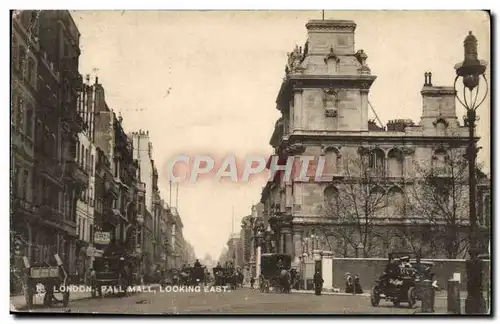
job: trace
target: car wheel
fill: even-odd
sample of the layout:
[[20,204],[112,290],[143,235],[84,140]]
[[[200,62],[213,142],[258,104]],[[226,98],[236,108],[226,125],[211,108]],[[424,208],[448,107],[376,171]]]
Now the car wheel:
[[408,290],[408,307],[412,309],[416,302],[416,294],[415,287],[410,287]]
[[377,307],[379,305],[380,299],[380,294],[376,286],[372,289],[371,298],[371,304],[372,306]]

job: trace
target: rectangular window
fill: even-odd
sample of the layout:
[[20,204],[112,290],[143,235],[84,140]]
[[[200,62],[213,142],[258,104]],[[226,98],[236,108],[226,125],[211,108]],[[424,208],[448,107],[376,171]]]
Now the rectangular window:
[[12,37],[12,61],[13,67],[16,71],[18,69],[19,51],[18,43],[15,37],[15,35],[13,32]]
[[82,239],[85,240],[86,240],[85,234],[86,236],[86,219],[83,218],[82,221]]
[[36,82],[36,67],[33,58],[29,57],[28,60],[27,64],[26,79],[29,83],[30,85],[34,87]]
[[28,198],[29,182],[29,172],[28,170],[24,170],[24,173],[22,186],[23,198],[26,200]]
[[80,152],[79,148],[80,144],[78,140],[76,143],[76,162],[79,163],[80,161]]
[[25,131],[24,131],[26,136],[31,139],[33,138],[33,128],[34,112],[33,107],[31,103],[28,103],[26,113]]
[[80,149],[81,154],[80,155],[80,166],[83,170],[84,168],[84,148],[83,144],[81,144]]
[[92,177],[94,173],[94,155],[91,155],[90,168],[91,172],[90,173]]
[[88,150],[89,149],[85,148],[85,159],[84,163],[85,169],[88,173]]
[[16,99],[17,100],[15,106],[15,124],[18,129],[21,130],[23,129],[23,119],[24,107],[24,103],[22,98],[19,94]]
[[20,71],[20,75],[24,74],[24,68],[26,65],[26,48],[25,50],[24,46],[20,46],[19,49],[19,63],[18,68]]
[[14,175],[12,179],[13,179],[12,187],[13,193],[14,191],[15,196],[19,196],[19,192],[20,174],[20,169],[16,166],[14,164],[13,171]]
[[94,239],[93,238],[94,229],[92,223],[89,228],[89,234],[90,238],[89,239],[90,243],[93,243]]

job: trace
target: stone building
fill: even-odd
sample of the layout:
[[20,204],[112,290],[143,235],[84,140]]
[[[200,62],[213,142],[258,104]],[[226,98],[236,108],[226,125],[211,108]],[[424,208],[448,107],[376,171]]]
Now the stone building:
[[[433,174],[433,179],[451,179],[448,161],[461,157],[467,144],[467,130],[458,120],[453,87],[433,86],[431,73],[426,72],[422,89],[422,116],[418,124],[404,119],[393,120],[384,126],[378,126],[368,118],[370,87],[376,79],[367,64],[367,53],[354,47],[356,24],[352,21],[324,20],[312,20],[307,23],[307,41],[303,47],[296,46],[289,56],[284,78],[276,101],[281,117],[276,123],[270,143],[274,148],[276,157],[269,164],[271,170],[276,170],[277,165],[295,165],[291,179],[285,179],[283,172],[278,172],[276,177],[263,188],[261,199],[265,215],[254,224],[261,227],[264,237],[261,249],[292,254],[297,262],[309,245],[309,250],[332,250],[336,256],[363,257],[385,256],[388,251],[395,249],[415,249],[429,256],[446,256],[439,248],[431,249],[426,243],[439,240],[449,227],[444,219],[426,219],[422,214],[427,208],[415,208],[423,181],[426,170],[438,170],[439,174]],[[462,204],[452,212],[456,225],[458,241],[466,236],[468,217],[466,178],[453,179],[461,185],[462,191],[454,193],[453,200]],[[307,172],[300,174],[301,161],[311,159]],[[464,164],[461,160],[457,165],[464,169]],[[449,202],[449,194],[441,199]]]
[[173,268],[179,268],[187,261],[184,254],[185,248],[185,242],[183,234],[183,223],[177,208],[175,207],[170,208],[173,221],[171,228],[172,238],[171,237],[172,253],[170,266]]
[[[15,255],[14,246],[20,249],[21,255],[26,256],[31,260],[41,258],[42,256],[33,257],[35,240],[34,226],[36,226],[37,220],[33,189],[34,168],[35,160],[34,152],[35,140],[35,109],[37,105],[38,56],[37,52],[40,46],[38,37],[39,23],[36,11],[31,12],[27,10],[20,13],[14,13],[12,18],[11,67],[11,167],[10,184],[11,214],[10,220],[11,228],[11,256]],[[27,56],[27,48],[31,48]],[[49,67],[54,66],[49,62]],[[44,60],[46,55],[42,54]]]
[[93,84],[90,83],[90,78],[88,75],[85,81],[79,90],[78,105],[78,113],[85,123],[82,132],[78,133],[78,140],[76,144],[76,160],[88,175],[88,182],[85,189],[82,190],[76,206],[77,220],[77,232],[78,236],[77,247],[77,267],[80,274],[85,273],[92,263],[92,255],[88,254],[93,248],[94,224],[95,195],[95,166],[97,153],[95,142],[95,109],[99,99],[100,92],[104,91],[97,78]]
[[79,45],[79,32],[68,11],[41,11],[23,10],[13,12],[12,91],[12,117],[13,185],[14,193],[12,230],[24,238],[23,254],[32,262],[53,261],[53,254],[58,253],[71,275],[75,275],[76,225],[76,202],[80,192],[88,185],[88,174],[76,164],[76,135],[84,128],[84,122],[77,113],[77,104],[78,92],[82,82],[78,69],[80,52]]
[[252,227],[252,215],[244,216],[241,222],[240,238],[239,247],[242,256],[241,261],[241,268],[245,270],[246,274],[249,274],[251,267],[251,262],[252,238],[253,232]]

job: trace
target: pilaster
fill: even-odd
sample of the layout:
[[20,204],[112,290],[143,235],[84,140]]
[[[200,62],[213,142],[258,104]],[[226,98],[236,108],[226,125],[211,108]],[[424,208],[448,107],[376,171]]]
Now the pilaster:
[[322,251],[321,253],[322,259],[321,257],[322,267],[321,265],[322,271],[322,277],[324,281],[323,286],[323,290],[326,291],[333,291],[333,253],[330,251]]

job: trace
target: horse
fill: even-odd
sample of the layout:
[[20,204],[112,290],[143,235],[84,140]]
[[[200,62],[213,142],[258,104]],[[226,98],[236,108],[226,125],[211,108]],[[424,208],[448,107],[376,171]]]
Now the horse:
[[280,272],[279,282],[281,287],[281,292],[285,293],[289,293],[291,290],[291,277],[290,272],[284,269]]

